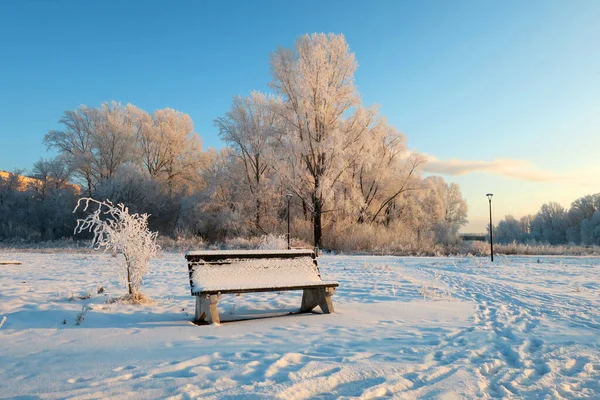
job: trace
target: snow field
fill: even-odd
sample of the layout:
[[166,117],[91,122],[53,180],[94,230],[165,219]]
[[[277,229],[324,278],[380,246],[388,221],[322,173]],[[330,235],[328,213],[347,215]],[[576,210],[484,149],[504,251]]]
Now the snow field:
[[[285,398],[511,398],[597,398],[600,394],[600,259],[588,258],[528,257],[501,257],[493,265],[481,258],[408,258],[361,256],[323,256],[318,259],[323,278],[341,283],[334,297],[335,315],[290,315],[225,323],[218,326],[193,326],[194,300],[191,296],[184,253],[163,253],[153,262],[141,290],[157,303],[146,307],[105,303],[106,299],[126,293],[111,268],[118,260],[106,254],[9,253],[0,257],[21,260],[23,265],[0,266],[0,320],[7,317],[0,331],[0,395],[5,397],[28,396],[35,398]],[[300,309],[301,291],[223,296],[218,306],[223,320],[286,314]],[[85,305],[91,307],[78,327],[74,322]]]

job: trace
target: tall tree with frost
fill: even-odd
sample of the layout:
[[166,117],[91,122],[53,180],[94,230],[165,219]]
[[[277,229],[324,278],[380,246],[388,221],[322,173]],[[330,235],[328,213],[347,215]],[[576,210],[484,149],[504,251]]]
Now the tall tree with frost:
[[517,242],[521,241],[524,235],[521,229],[521,226],[514,216],[510,215],[506,215],[498,224],[494,229],[493,233],[494,237],[494,241],[498,243],[508,243]]
[[581,233],[582,243],[585,245],[600,245],[600,210],[597,210],[592,216],[581,221]]
[[157,233],[148,230],[148,214],[130,214],[128,208],[121,204],[115,205],[109,201],[99,201],[89,198],[80,198],[73,212],[78,210],[87,211],[91,204],[96,209],[84,219],[78,219],[75,234],[87,231],[94,234],[92,242],[96,250],[101,248],[118,253],[123,254],[124,260],[119,271],[119,275],[127,287],[130,299],[135,300],[141,300],[139,289],[144,275],[148,269],[148,260],[155,256],[159,247],[156,243]]
[[176,191],[180,191],[188,185],[193,185],[203,164],[203,160],[201,150],[202,145],[198,134],[194,132],[194,125],[190,116],[182,112],[168,108],[155,111],[153,118],[157,134],[159,135],[159,142],[164,151],[163,155],[161,172],[167,185],[171,195]]
[[271,85],[285,100],[283,114],[291,134],[285,144],[289,150],[287,164],[290,168],[285,171],[289,185],[303,201],[309,204],[312,212],[314,241],[315,246],[321,246],[322,234],[322,217],[325,200],[332,197],[334,187],[357,159],[368,135],[368,126],[371,120],[370,111],[362,109],[354,82],[354,73],[357,67],[355,56],[351,53],[343,35],[327,34],[304,35],[297,40],[294,50],[280,49],[271,55],[271,66],[273,78]]
[[582,242],[582,224],[584,220],[589,219],[600,209],[600,193],[591,195],[587,195],[573,201],[567,215],[569,224],[569,228],[567,230],[567,238],[568,242],[578,243]]
[[134,162],[137,157],[137,150],[135,144],[135,127],[126,107],[116,101],[110,101],[102,104],[99,111],[100,116],[96,121],[93,137],[95,166],[100,179],[111,179],[117,172],[119,168],[129,162]]
[[249,191],[255,206],[254,222],[256,229],[266,234],[261,225],[261,218],[264,213],[263,200],[266,196],[267,175],[272,165],[273,159],[272,155],[275,145],[275,138],[280,125],[277,111],[280,101],[272,96],[266,96],[259,92],[253,91],[250,96],[245,98],[238,96],[234,98],[231,110],[226,115],[215,120],[215,124],[219,130],[219,134],[224,141],[231,145],[242,162],[244,167],[244,181]]
[[452,183],[448,184],[442,177],[436,176],[430,176],[424,180],[427,190],[427,195],[423,201],[423,205],[428,215],[430,215],[432,227],[435,231],[440,243],[447,244],[457,240],[457,236],[459,229],[467,223],[467,204],[461,194],[459,185]]
[[531,232],[532,236],[536,241],[548,243],[552,245],[566,243],[566,233],[568,225],[567,212],[563,206],[555,202],[551,202],[549,203],[543,204],[539,211],[531,222]]
[[94,142],[95,128],[100,115],[99,110],[82,105],[76,110],[71,110],[65,111],[59,122],[65,127],[61,130],[52,130],[47,133],[44,138],[44,144],[49,148],[57,149],[63,157],[69,164],[70,168],[85,184],[88,195],[92,196],[96,181],[93,163],[94,157],[93,153],[94,147]]

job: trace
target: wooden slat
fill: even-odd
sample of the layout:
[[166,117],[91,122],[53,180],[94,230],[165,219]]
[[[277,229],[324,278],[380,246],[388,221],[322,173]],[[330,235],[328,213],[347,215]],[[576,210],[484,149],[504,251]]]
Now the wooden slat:
[[193,292],[192,295],[195,296],[219,294],[250,293],[257,292],[272,292],[287,291],[309,289],[326,288],[330,287],[332,288],[340,286],[338,283],[324,283],[326,284],[313,285],[276,287],[260,288],[235,289],[221,290],[217,290],[197,292]]
[[249,252],[247,253],[237,253],[239,254],[225,252],[221,253],[214,252],[211,254],[186,254],[185,258],[189,262],[198,262],[202,261],[207,262],[212,262],[226,260],[256,259],[282,258],[284,259],[295,258],[301,258],[309,256],[315,258],[314,252],[311,249],[304,252],[287,252],[284,250],[280,252],[258,253]]

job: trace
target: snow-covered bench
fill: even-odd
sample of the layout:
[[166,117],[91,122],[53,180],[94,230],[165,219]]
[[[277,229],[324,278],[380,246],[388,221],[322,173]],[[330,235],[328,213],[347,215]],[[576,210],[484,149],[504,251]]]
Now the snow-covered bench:
[[334,312],[331,297],[338,286],[338,282],[322,281],[313,250],[236,250],[234,251],[204,251],[188,252],[185,256],[188,264],[191,292],[192,296],[196,296],[195,322],[220,323],[217,307],[218,300],[221,294],[299,290],[304,290],[300,312],[309,312],[318,305],[325,314]]

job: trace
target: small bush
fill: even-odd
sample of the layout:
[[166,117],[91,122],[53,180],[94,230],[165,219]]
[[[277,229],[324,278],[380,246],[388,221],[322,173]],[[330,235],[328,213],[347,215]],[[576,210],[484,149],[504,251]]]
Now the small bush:
[[478,256],[489,256],[491,252],[490,248],[490,244],[486,242],[476,241],[465,241],[462,245],[461,253],[469,255]]
[[348,223],[348,224],[339,223],[334,227],[329,227],[324,238],[324,248],[347,253],[354,253],[361,252],[382,255],[427,255],[446,254],[447,252],[442,246],[436,245],[433,237],[425,235],[419,236],[415,231],[396,225],[388,227],[381,225]]
[[265,235],[261,237],[260,244],[258,249],[265,250],[272,250],[287,249],[287,239],[286,235],[278,235],[268,234],[270,235]]
[[75,324],[78,326],[82,324],[84,320],[87,313],[92,309],[91,307],[87,305],[83,305],[82,307],[82,311],[76,316],[75,320]]
[[81,209],[86,212],[91,203],[95,210],[82,219],[78,219],[75,233],[89,232],[94,234],[92,242],[95,249],[102,248],[106,251],[122,254],[125,259],[118,273],[128,289],[129,294],[134,298],[139,294],[139,289],[144,275],[148,268],[148,260],[156,256],[159,247],[156,243],[158,232],[151,232],[148,228],[148,214],[130,214],[128,208],[123,204],[114,205],[108,200],[102,202],[89,198],[80,198],[73,212]]

